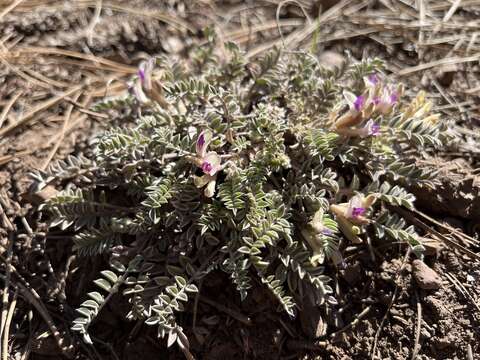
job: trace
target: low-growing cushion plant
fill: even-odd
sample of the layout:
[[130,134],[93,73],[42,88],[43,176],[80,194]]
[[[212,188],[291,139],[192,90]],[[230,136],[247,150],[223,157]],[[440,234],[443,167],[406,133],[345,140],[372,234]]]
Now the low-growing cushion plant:
[[101,272],[95,282],[99,289],[87,294],[71,327],[90,343],[89,326],[107,301],[118,291],[128,298],[131,308],[127,317],[158,328],[159,337],[168,336],[168,344],[177,342],[188,356],[188,341],[176,316],[198,292],[199,284],[215,268],[228,273],[242,300],[248,296],[255,279],[271,291],[281,308],[293,318],[303,297],[308,296],[319,306],[334,307],[336,303],[331,286],[335,268],[343,268],[342,250],[353,244],[375,244],[392,240],[408,243],[414,253],[421,257],[423,248],[414,229],[392,210],[399,206],[413,208],[414,196],[405,189],[411,184],[431,186],[434,173],[415,167],[415,159],[441,146],[447,138],[445,126],[436,114],[430,114],[431,104],[422,92],[413,95],[400,84],[390,82],[379,59],[348,60],[341,68],[327,71],[312,53],[274,51],[249,62],[235,44],[229,43],[220,46],[214,40],[199,49],[189,62],[156,58],[143,63],[131,84],[129,94],[121,98],[107,99],[94,109],[109,114],[117,125],[94,138],[92,153],[59,162],[45,172],[35,174],[38,189],[50,184],[64,189],[45,203],[43,209],[51,218],[51,225],[75,230],[74,247],[80,256],[108,256],[112,268]]

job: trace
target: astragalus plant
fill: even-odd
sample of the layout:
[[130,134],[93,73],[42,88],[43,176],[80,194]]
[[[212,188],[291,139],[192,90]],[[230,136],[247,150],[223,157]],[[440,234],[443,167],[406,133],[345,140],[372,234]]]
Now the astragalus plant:
[[108,299],[119,290],[132,304],[128,317],[158,328],[159,336],[169,336],[169,345],[176,341],[188,355],[188,341],[176,316],[197,294],[200,281],[208,281],[208,274],[216,268],[228,273],[241,299],[246,299],[253,286],[266,286],[278,301],[279,307],[294,318],[304,297],[310,297],[318,306],[335,307],[331,278],[344,264],[341,251],[352,244],[376,244],[393,240],[408,243],[419,257],[423,249],[415,230],[391,210],[398,206],[413,207],[414,196],[405,189],[411,184],[430,186],[433,173],[415,167],[415,159],[443,144],[446,131],[438,115],[430,114],[431,104],[422,92],[415,97],[400,84],[389,81],[379,60],[348,61],[340,68],[327,71],[312,53],[273,51],[255,61],[247,61],[235,44],[220,45],[211,43],[196,52],[190,61],[175,61],[158,58],[144,62],[130,84],[130,93],[123,98],[109,99],[96,106],[96,111],[105,111],[118,126],[95,137],[91,155],[57,163],[48,172],[36,174],[39,189],[47,183],[65,187],[60,193],[47,201],[43,209],[51,216],[52,226],[75,229],[74,248],[80,256],[103,256],[110,259],[111,269],[102,271],[95,282],[99,289],[87,294],[72,327],[90,341],[89,326]]

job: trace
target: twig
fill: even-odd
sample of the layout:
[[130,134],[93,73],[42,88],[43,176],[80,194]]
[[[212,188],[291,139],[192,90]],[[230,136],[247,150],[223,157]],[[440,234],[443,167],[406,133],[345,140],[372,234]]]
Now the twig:
[[422,318],[422,307],[419,298],[417,290],[415,288],[415,298],[417,310],[417,321],[415,333],[415,342],[413,352],[411,359],[415,360],[419,351],[421,347],[419,343],[421,330]]
[[[71,103],[68,107],[64,117],[64,123],[63,123],[61,131],[57,141],[52,149],[49,154],[43,165],[39,168],[44,171],[48,166],[55,155],[61,144],[64,138],[68,123],[69,123],[74,106]],[[81,96],[81,92],[79,92],[75,97],[75,102]]]
[[472,245],[476,245],[479,241],[460,231],[448,225],[439,222],[433,218],[422,212],[414,208],[413,212],[434,224],[446,230],[451,232],[455,235],[463,240],[468,242]]
[[24,55],[28,57],[42,55],[57,55],[80,59],[94,62],[95,63],[99,63],[107,67],[107,69],[111,71],[120,72],[128,74],[132,74],[136,73],[137,69],[133,67],[100,57],[75,51],[56,48],[46,47],[35,47],[17,47],[15,51],[11,51],[6,54],[13,57],[17,57],[21,55]]
[[[72,356],[73,345],[65,345],[65,339],[61,335],[59,331],[48,312],[39,295],[30,285],[18,272],[14,266],[10,265],[9,267],[12,275],[14,275],[19,293],[32,305],[34,306],[47,324],[55,340],[63,355],[70,359]],[[0,260],[6,264],[7,260],[0,254]],[[6,279],[4,275],[0,274],[0,278]]]
[[193,316],[192,327],[193,331],[195,331],[196,325],[197,313],[199,300],[201,291],[201,286],[202,288],[203,281],[200,281],[199,285],[198,286],[199,291],[197,293],[195,297],[194,303]]
[[[314,341],[316,342],[308,341],[304,341],[293,339],[288,339],[286,345],[289,350],[300,350],[304,351],[307,350],[317,352],[325,349],[325,348],[328,344],[327,342],[323,341]],[[297,356],[293,357],[293,358],[297,359],[302,357],[298,357]]]
[[446,277],[448,278],[464,297],[472,303],[477,310],[477,314],[480,314],[480,307],[472,296],[459,280],[455,277],[455,275],[445,272]]
[[79,111],[86,114],[96,117],[106,119],[110,118],[109,117],[108,115],[96,112],[85,108],[85,106],[70,98],[71,97],[66,97],[65,100],[73,105],[78,108]]
[[216,308],[218,310],[223,312],[242,323],[246,325],[251,326],[252,324],[252,320],[248,317],[236,311],[214,301],[204,297],[205,296],[200,296],[200,301],[201,301],[211,306]]
[[442,21],[447,23],[454,14],[460,5],[462,1],[463,0],[455,0],[448,11],[445,15]]
[[480,54],[470,56],[466,57],[454,57],[446,58],[429,62],[406,68],[402,69],[403,70],[398,71],[397,76],[403,76],[411,74],[420,71],[426,70],[434,67],[446,65],[461,64],[459,63],[474,62],[480,60]]
[[0,138],[4,136],[14,130],[18,127],[25,124],[29,122],[34,115],[49,108],[54,105],[60,101],[64,98],[76,92],[82,88],[82,84],[74,87],[67,91],[59,95],[40,104],[31,110],[26,114],[20,118],[16,123],[10,124],[2,129],[0,129]]
[[354,320],[339,330],[335,332],[330,335],[330,338],[333,339],[340,334],[353,327],[354,326],[362,320],[370,311],[371,310],[371,306],[369,305],[361,312],[356,316]]
[[9,307],[7,316],[4,329],[2,345],[2,360],[9,360],[8,357],[8,347],[9,333],[10,327],[17,301],[18,289],[17,291],[16,289]]
[[87,43],[90,47],[92,45],[93,35],[95,27],[99,21],[102,9],[102,0],[97,0],[95,6],[95,11],[92,18],[90,23],[86,31]]
[[4,107],[0,116],[0,128],[1,128],[10,110],[15,103],[18,99],[23,93],[23,91],[21,90],[17,92],[8,103]]
[[424,53],[424,48],[419,47],[420,44],[423,44],[425,35],[423,28],[425,20],[425,5],[424,0],[420,0],[419,7],[420,21],[420,25],[418,41],[417,48],[418,59],[422,61]]
[[467,347],[467,359],[470,360],[474,360],[473,355],[473,353],[472,348],[470,344],[468,344]]
[[9,291],[11,276],[11,270],[12,252],[14,232],[15,228],[5,213],[4,209],[8,206],[4,199],[4,190],[0,195],[0,215],[3,225],[8,231],[8,235],[7,256],[5,260],[6,267],[5,272],[5,283],[2,296],[2,307],[0,329],[0,342],[4,332],[6,328],[6,324],[8,309],[9,295]]
[[17,0],[15,1],[4,9],[0,14],[0,19],[4,17],[4,16],[10,12],[21,3],[25,0]]
[[396,212],[399,213],[412,224],[422,229],[427,232],[429,232],[437,238],[442,241],[446,244],[451,246],[455,248],[464,254],[465,254],[474,259],[480,260],[480,255],[475,253],[445,236],[434,229],[430,226],[427,225],[412,214],[412,211],[407,210],[403,208],[392,206],[387,206],[392,209]]

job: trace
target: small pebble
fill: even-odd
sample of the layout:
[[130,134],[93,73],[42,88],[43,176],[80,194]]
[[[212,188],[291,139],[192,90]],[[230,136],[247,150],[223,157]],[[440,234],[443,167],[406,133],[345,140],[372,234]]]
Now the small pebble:
[[417,283],[420,288],[428,290],[438,289],[442,286],[442,281],[439,275],[432,269],[426,265],[422,260],[415,259],[412,264],[413,276]]

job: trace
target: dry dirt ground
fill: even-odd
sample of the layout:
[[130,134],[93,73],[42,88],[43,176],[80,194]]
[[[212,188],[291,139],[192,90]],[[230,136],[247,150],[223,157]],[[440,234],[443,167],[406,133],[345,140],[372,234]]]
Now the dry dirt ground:
[[[354,57],[378,56],[386,60],[390,74],[412,87],[425,89],[462,140],[434,158],[418,160],[420,165],[440,168],[439,186],[430,191],[414,189],[421,212],[411,217],[412,223],[423,230],[430,244],[425,262],[440,276],[441,286],[436,290],[422,290],[413,276],[412,261],[402,244],[375,244],[376,252],[372,254],[367,248],[353,251],[347,258],[347,268],[339,273],[336,288],[339,310],[320,321],[316,310],[307,306],[295,322],[276,312],[271,298],[260,288],[242,304],[222,274],[214,273],[202,291],[195,328],[191,327],[193,309],[187,309],[181,320],[198,359],[480,359],[480,147],[480,78],[479,1],[388,1],[274,1],[188,1],[0,0],[0,215],[1,263],[3,306],[2,359],[60,359],[69,354],[77,359],[181,359],[184,355],[157,339],[154,331],[124,320],[126,305],[120,298],[111,302],[93,326],[95,348],[83,344],[68,330],[75,311],[99,270],[103,268],[102,259],[80,259],[73,256],[71,235],[48,232],[36,209],[41,199],[26,196],[30,170],[47,168],[52,162],[72,154],[88,153],[90,136],[111,125],[106,118],[87,110],[99,99],[124,92],[128,78],[135,72],[137,63],[148,55],[185,56],[203,41],[201,29],[208,25],[214,26],[223,39],[237,41],[251,58],[276,45],[291,49],[309,47],[316,51],[326,65],[334,64],[348,52]],[[72,345],[73,351],[59,350],[58,340],[64,349]],[[53,337],[51,329],[59,329]]]

